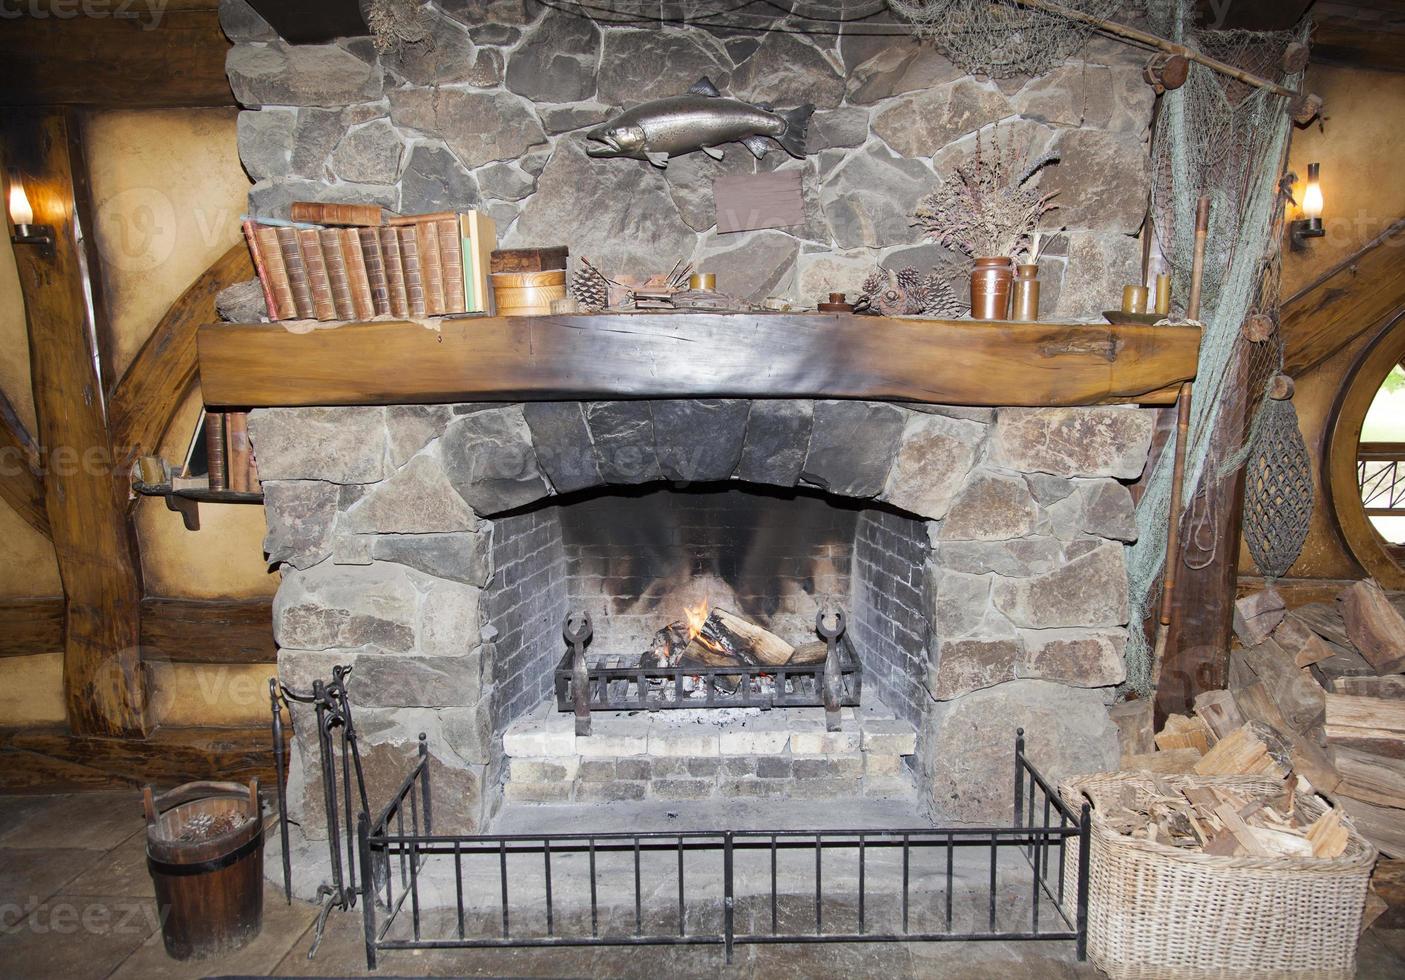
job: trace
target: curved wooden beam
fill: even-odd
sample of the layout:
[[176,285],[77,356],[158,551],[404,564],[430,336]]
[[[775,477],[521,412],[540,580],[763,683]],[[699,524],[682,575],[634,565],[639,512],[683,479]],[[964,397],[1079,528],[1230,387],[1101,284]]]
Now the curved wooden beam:
[[52,538],[46,506],[37,446],[19,418],[7,396],[0,391],[0,498],[10,505],[24,521],[47,538]]
[[253,277],[254,270],[247,246],[243,241],[234,245],[197,278],[169,308],[109,395],[109,423],[114,450],[120,463],[128,466],[137,456],[155,453],[180,406],[195,387],[197,375],[196,334],[199,325],[216,320],[214,301],[219,291],[232,284]]
[[1374,240],[1284,301],[1280,326],[1285,346],[1285,372],[1294,377],[1300,376],[1364,334],[1376,328],[1405,303],[1405,263],[1400,262],[1400,246],[1405,245],[1405,218],[1401,218]]

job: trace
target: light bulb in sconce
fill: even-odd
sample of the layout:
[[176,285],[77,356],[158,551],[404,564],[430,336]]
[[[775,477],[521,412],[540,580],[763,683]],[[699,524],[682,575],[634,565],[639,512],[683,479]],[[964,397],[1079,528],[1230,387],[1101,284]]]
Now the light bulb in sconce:
[[1296,251],[1304,249],[1308,239],[1326,236],[1322,218],[1323,208],[1323,197],[1320,184],[1320,163],[1309,163],[1307,180],[1304,186],[1301,204],[1302,218],[1290,222],[1290,247]]
[[17,178],[11,182],[9,193],[9,213],[12,223],[17,226],[27,226],[33,224],[33,212],[21,181]]
[[8,209],[10,218],[14,226],[12,242],[18,245],[35,245],[39,247],[40,255],[44,257],[52,257],[54,249],[54,236],[52,226],[34,224],[33,210],[21,181],[17,176],[11,179],[8,198]]

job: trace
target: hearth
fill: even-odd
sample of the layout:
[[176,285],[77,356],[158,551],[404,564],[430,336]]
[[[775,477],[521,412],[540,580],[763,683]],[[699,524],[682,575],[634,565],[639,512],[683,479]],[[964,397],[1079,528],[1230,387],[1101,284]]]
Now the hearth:
[[[991,820],[1006,811],[1009,742],[1017,725],[1041,728],[1040,762],[1058,775],[1116,764],[1117,735],[1104,707],[1106,690],[1122,680],[1127,614],[1123,543],[1136,536],[1126,484],[1146,465],[1152,414],[1130,407],[968,409],[862,401],[684,399],[256,410],[250,424],[265,478],[271,559],[284,565],[275,611],[282,680],[301,691],[335,664],[352,665],[347,690],[357,706],[368,782],[380,798],[396,786],[422,730],[441,799],[435,818],[446,832],[482,832],[526,806],[633,802],[641,806],[791,798],[892,801],[917,818]],[[776,663],[730,664],[710,673],[670,662],[640,684],[641,656],[689,609],[720,611],[777,638],[773,648],[816,651],[816,615],[829,607],[846,613],[829,676],[839,681],[838,703],[823,704],[829,648],[779,683]],[[584,660],[590,733],[576,729],[575,666],[561,628],[572,612],[590,615],[592,636]],[[292,806],[319,809],[304,724],[293,741]]]

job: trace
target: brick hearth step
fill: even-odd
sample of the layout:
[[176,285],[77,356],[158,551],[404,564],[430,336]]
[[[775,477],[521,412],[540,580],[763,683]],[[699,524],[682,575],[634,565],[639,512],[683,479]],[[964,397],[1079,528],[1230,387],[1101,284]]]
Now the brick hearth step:
[[842,731],[828,732],[822,708],[687,710],[594,715],[591,736],[574,735],[574,717],[546,705],[511,725],[503,735],[503,749],[508,761],[504,800],[516,803],[575,803],[644,800],[698,801],[715,799],[782,797],[811,799],[849,797],[908,799],[916,794],[907,762],[916,752],[916,729],[874,701],[858,709],[844,709]]

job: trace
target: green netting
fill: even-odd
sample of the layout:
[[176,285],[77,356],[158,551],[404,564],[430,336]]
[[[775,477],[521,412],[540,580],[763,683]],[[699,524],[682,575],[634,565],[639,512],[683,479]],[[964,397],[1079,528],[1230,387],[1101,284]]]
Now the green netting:
[[[1243,337],[1242,326],[1252,311],[1276,317],[1279,232],[1283,209],[1278,189],[1292,127],[1285,99],[1193,63],[1186,85],[1165,94],[1153,149],[1154,183],[1152,211],[1160,247],[1172,270],[1178,297],[1189,294],[1196,205],[1202,193],[1211,197],[1211,215],[1200,316],[1203,333],[1187,443],[1182,538],[1187,565],[1206,564],[1231,543],[1215,539],[1214,495],[1202,491],[1244,461],[1267,382],[1282,360],[1276,336],[1256,345]],[[1292,88],[1298,76],[1284,76],[1280,67],[1284,45],[1302,35],[1192,30],[1191,5],[1184,0],[1152,0],[1147,16],[1162,35]],[[1133,624],[1143,623],[1158,597],[1166,546],[1173,445],[1158,457],[1137,510],[1139,540],[1130,551],[1128,564]],[[1141,630],[1133,628],[1127,652],[1128,687],[1147,695],[1152,685],[1151,651]],[[1236,451],[1212,453],[1213,436],[1225,426],[1235,427],[1228,442]],[[1247,405],[1238,393],[1248,390]]]

